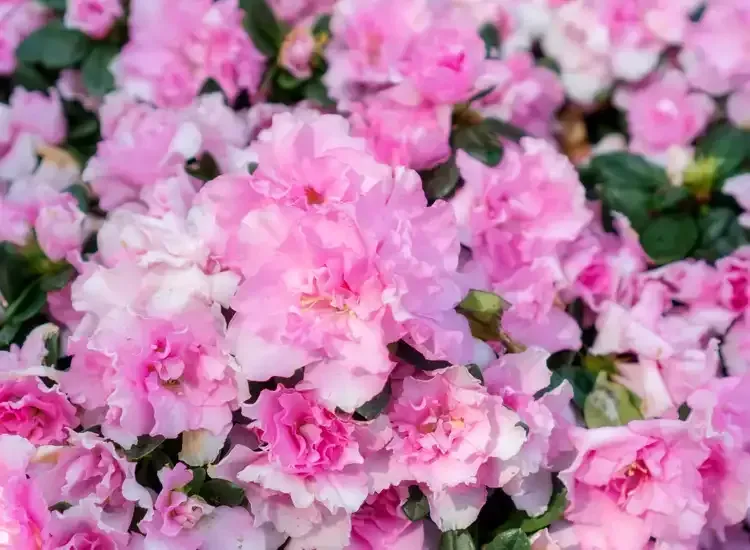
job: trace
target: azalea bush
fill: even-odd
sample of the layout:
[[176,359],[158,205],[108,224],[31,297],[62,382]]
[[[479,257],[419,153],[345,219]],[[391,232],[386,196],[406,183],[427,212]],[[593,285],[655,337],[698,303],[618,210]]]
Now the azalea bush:
[[0,549],[16,550],[740,550],[750,546],[750,141],[750,3],[736,0],[0,0]]

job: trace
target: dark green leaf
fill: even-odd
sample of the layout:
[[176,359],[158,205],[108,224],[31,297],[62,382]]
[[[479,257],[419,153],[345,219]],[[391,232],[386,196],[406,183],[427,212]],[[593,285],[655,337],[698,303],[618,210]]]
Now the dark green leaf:
[[46,354],[43,361],[46,366],[55,366],[60,357],[60,337],[59,330],[48,335],[47,336],[44,341],[46,350]]
[[72,356],[66,356],[60,358],[55,365],[54,368],[59,371],[68,371],[72,363]]
[[583,409],[587,395],[593,390],[595,383],[595,378],[590,372],[579,367],[569,366],[553,370],[550,385],[550,389],[556,388],[563,380],[567,380],[573,388],[574,394],[574,401],[579,408]]
[[496,26],[490,23],[488,23],[480,27],[479,34],[485,44],[486,56],[489,57],[500,47],[500,38],[498,30]]
[[198,467],[196,468],[190,468],[193,474],[193,478],[190,483],[185,486],[185,492],[189,495],[199,494],[201,491],[206,479],[206,469]]
[[287,90],[291,90],[297,88],[304,82],[299,80],[295,77],[286,71],[279,71],[276,80],[277,84],[283,89]]
[[528,517],[522,521],[520,527],[525,533],[532,534],[550,525],[556,521],[561,519],[567,505],[567,489],[563,488],[553,494],[547,509],[544,514],[536,517]]
[[97,97],[101,97],[113,90],[115,86],[114,77],[109,69],[110,64],[119,51],[118,47],[112,44],[106,43],[99,43],[91,50],[83,62],[82,67],[82,80],[89,93],[93,96]]
[[10,323],[19,324],[33,317],[40,312],[46,303],[46,295],[41,289],[38,283],[33,283],[26,288],[17,299],[10,303],[6,310],[3,323],[12,324]]
[[696,8],[690,15],[690,19],[692,22],[696,22],[700,21],[704,14],[708,4],[703,3]]
[[220,479],[211,479],[204,483],[201,490],[200,495],[207,502],[214,506],[239,506],[244,499],[245,493],[242,488],[226,480]]
[[362,419],[368,421],[373,419],[380,415],[387,406],[391,397],[391,390],[390,383],[386,381],[386,384],[381,392],[372,399],[357,409],[356,412]]
[[722,181],[738,172],[744,161],[750,158],[750,133],[726,122],[711,129],[704,137],[700,139],[696,147],[696,157],[703,159],[710,158],[715,159],[718,163],[715,181]]
[[507,122],[494,118],[490,117],[484,119],[483,125],[497,136],[505,138],[515,142],[519,142],[524,137],[528,135],[525,131]]
[[430,202],[441,199],[447,199],[453,194],[458,186],[460,179],[460,174],[455,161],[455,157],[451,157],[448,161],[430,170],[421,173],[424,192]]
[[72,504],[71,504],[67,502],[61,501],[49,507],[49,511],[54,512],[58,512],[62,513],[71,508],[72,508]]
[[612,186],[605,186],[602,190],[602,198],[608,208],[612,211],[618,212],[626,216],[637,231],[642,228],[648,223],[649,217],[649,208],[651,200],[649,192],[645,190],[635,187],[631,188]]
[[258,167],[258,163],[253,162],[248,164],[248,171],[250,174],[254,174]]
[[308,99],[317,102],[322,108],[330,108],[335,107],[335,102],[330,97],[325,86],[320,79],[316,79],[308,80],[304,87],[304,96]]
[[409,497],[402,507],[402,509],[407,518],[412,521],[419,521],[428,517],[429,513],[429,504],[427,499],[418,486],[414,485],[409,487]]
[[273,12],[265,0],[240,0],[240,6],[246,13],[244,20],[246,28],[253,42],[260,52],[270,57],[275,57],[279,51],[283,38],[281,28]]
[[330,27],[331,15],[327,14],[319,16],[313,27],[312,31],[315,36],[324,35],[330,35]]
[[471,290],[456,308],[458,312],[468,319],[473,336],[485,341],[496,341],[499,337],[499,325],[502,313],[510,306],[505,300],[494,293],[478,290]]
[[222,88],[217,82],[217,81],[209,77],[204,83],[199,92],[199,95],[204,95],[213,93],[218,92],[223,92]]
[[461,149],[483,163],[489,166],[496,166],[502,160],[502,146],[496,134],[484,120],[482,123],[470,126],[460,127],[451,134],[451,142],[454,148]]
[[663,211],[676,208],[678,206],[682,203],[691,198],[691,195],[687,188],[683,186],[680,187],[670,186],[656,192],[652,197],[651,202],[651,209],[659,211]]
[[392,350],[395,356],[410,364],[419,370],[430,371],[442,369],[451,366],[451,362],[438,360],[428,360],[417,350],[407,343],[402,340],[389,346]]
[[520,529],[512,529],[498,534],[490,543],[485,546],[485,550],[531,550],[531,545],[527,535]]
[[698,231],[695,221],[687,215],[670,215],[659,217],[648,223],[640,236],[640,241],[645,251],[654,262],[660,265],[683,259],[687,256],[696,244],[698,239]]
[[20,86],[30,91],[47,91],[52,84],[38,69],[31,65],[22,63],[18,63],[13,75],[13,81],[15,85]]
[[98,142],[99,123],[97,119],[92,117],[92,118],[83,119],[80,123],[72,127],[68,135],[68,141],[72,141],[83,140],[89,138],[93,138]]
[[590,168],[597,173],[599,181],[606,187],[615,187],[623,189],[639,189],[653,192],[661,187],[667,187],[670,183],[666,171],[662,168],[637,155],[624,152],[614,152],[596,156],[591,160]]
[[691,412],[691,408],[686,404],[688,403],[682,403],[678,409],[678,415],[679,419],[683,421],[687,420]]
[[67,0],[37,0],[40,2],[50,8],[58,11],[65,12]]
[[54,20],[45,26],[33,32],[21,43],[16,51],[17,58],[25,63],[38,63],[49,69],[60,69],[73,66],[84,58],[90,45],[89,39],[79,31],[65,28],[59,20]]
[[20,323],[9,322],[5,322],[0,329],[0,348],[4,348],[9,346],[11,344],[18,333],[21,327]]
[[724,256],[728,255],[741,246],[748,243],[747,231],[739,225],[736,213],[728,208],[713,208],[700,217],[698,221],[700,240],[696,256],[712,261]]
[[137,461],[147,456],[158,448],[167,439],[162,436],[152,436],[144,435],[138,437],[137,443],[125,451],[125,454],[128,460],[133,461]]
[[80,184],[75,184],[64,190],[71,194],[76,199],[79,209],[84,213],[90,211],[89,204],[89,196],[88,189],[84,185]]
[[440,541],[439,550],[476,550],[476,546],[472,537],[467,531],[462,530],[460,531],[450,531],[442,533]]
[[221,175],[220,170],[216,161],[210,153],[204,152],[198,160],[188,163],[186,167],[186,171],[189,175],[201,180],[202,181],[210,181]]
[[606,373],[601,372],[597,378],[594,389],[586,398],[583,409],[585,422],[588,428],[596,428],[608,426],[622,426],[633,420],[639,420],[643,418],[638,406],[634,401],[633,396],[629,390],[623,386],[607,379]]
[[484,384],[484,377],[482,371],[478,365],[474,364],[467,364],[466,367],[471,375],[475,378],[480,381],[480,383]]

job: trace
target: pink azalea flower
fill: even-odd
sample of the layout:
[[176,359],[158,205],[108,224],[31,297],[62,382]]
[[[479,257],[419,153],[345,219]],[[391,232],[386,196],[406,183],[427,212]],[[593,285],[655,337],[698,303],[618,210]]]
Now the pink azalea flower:
[[45,532],[43,549],[56,550],[88,550],[92,548],[104,550],[128,550],[129,533],[113,529],[102,523],[99,516],[101,512],[98,508],[94,507],[90,501],[85,501],[78,505],[68,510],[64,513],[54,512],[51,517]]
[[698,468],[707,458],[708,452],[699,442],[691,438],[687,424],[677,420],[660,419],[632,422],[623,427],[572,430],[572,434],[578,455],[573,464],[560,475],[568,490],[569,505],[565,518],[574,523],[580,546],[583,550],[601,548],[629,550],[646,547],[650,537],[666,543],[695,543],[705,522],[708,507],[703,498],[702,480]]
[[14,382],[25,377],[42,376],[52,379],[56,378],[55,369],[45,366],[45,359],[49,352],[47,346],[48,341],[59,337],[60,329],[53,324],[47,323],[34,328],[29,334],[21,347],[12,343],[8,351],[0,351],[0,381],[7,381]]
[[[108,210],[127,202],[140,200],[142,192],[162,180],[182,174],[184,163],[200,151],[201,137],[198,128],[192,123],[182,121],[176,114],[166,110],[157,110],[142,104],[134,104],[120,96],[108,96],[101,110],[103,139],[97,146],[97,154],[88,162],[82,178],[91,184],[93,190],[99,197],[101,207]],[[132,163],[131,158],[139,158],[139,163]]]
[[15,70],[16,64],[15,50],[22,41],[35,30],[43,26],[47,19],[48,11],[42,4],[32,0],[4,2],[0,7],[0,75],[9,75]]
[[[395,436],[388,446],[393,453],[394,468],[407,480],[413,480],[425,486],[431,493],[432,502],[436,502],[433,518],[443,530],[465,528],[474,520],[486,497],[484,485],[476,485],[481,467],[494,461],[508,461],[518,453],[526,438],[518,415],[505,406],[501,397],[490,394],[464,367],[452,367],[421,377],[408,377],[396,386],[386,414],[392,424]],[[460,507],[456,502],[464,502]]]
[[43,531],[49,519],[50,513],[36,483],[27,477],[26,469],[35,452],[34,446],[24,438],[13,435],[0,435],[0,498],[3,504],[0,508],[0,545],[12,550],[36,550],[41,547]]
[[67,438],[67,428],[77,427],[79,423],[74,406],[70,404],[63,393],[57,387],[49,388],[39,379],[31,376],[0,382],[0,434],[20,435],[36,445],[64,442]]
[[127,462],[117,451],[112,444],[90,432],[75,433],[71,431],[66,446],[44,448],[39,458],[30,469],[30,476],[37,481],[46,501],[52,505],[58,502],[65,502],[76,505],[86,500],[101,509],[101,521],[117,530],[126,531],[132,519],[135,503],[125,496],[124,484],[129,480],[134,480],[136,464]]
[[536,395],[550,386],[551,374],[546,365],[549,353],[537,348],[530,348],[522,353],[505,355],[489,365],[482,373],[489,392],[502,398],[504,404],[519,415],[520,419],[528,428],[528,435],[519,453],[508,461],[494,459],[483,467],[481,481],[491,486],[499,486],[512,497],[517,507],[533,515],[540,515],[546,510],[552,491],[550,471],[567,467],[572,459],[573,446],[568,436],[568,429],[575,425],[570,402],[572,398],[572,387],[565,381],[536,400]]
[[696,137],[704,131],[714,110],[714,102],[707,96],[700,93],[690,92],[688,84],[682,73],[676,70],[670,70],[648,83],[635,88],[632,92],[619,92],[616,101],[627,110],[628,127],[631,133],[630,149],[637,153],[649,155],[665,155],[672,147],[685,147],[691,144]]
[[[315,536],[317,528],[332,522],[326,529],[338,530],[338,519],[346,518],[345,536],[348,541],[350,514],[358,510],[371,490],[379,490],[388,486],[388,478],[379,481],[378,464],[386,465],[384,445],[391,436],[387,423],[380,420],[363,424],[344,416],[337,416],[317,403],[312,393],[293,389],[278,388],[274,391],[264,390],[255,404],[245,406],[244,415],[257,420],[250,428],[259,440],[260,447],[253,451],[239,441],[216,467],[216,475],[238,482],[245,488],[252,507],[260,517],[259,522],[272,521],[277,529],[295,538]],[[299,518],[297,522],[291,520],[295,515]]]
[[744,314],[734,322],[724,337],[721,349],[722,357],[726,366],[728,373],[733,376],[740,376],[750,371],[750,339],[748,336],[750,328],[748,321],[747,314]]
[[425,547],[424,521],[411,522],[403,513],[402,506],[408,496],[406,486],[393,487],[369,496],[361,508],[351,516],[352,528],[351,541],[345,550],[370,550],[390,548],[394,550],[421,550]]
[[450,24],[438,22],[427,28],[414,39],[407,50],[401,69],[405,77],[409,79],[422,96],[431,102],[452,104],[468,99],[483,68],[485,50],[483,42],[473,26],[451,20]]
[[294,23],[307,18],[329,12],[336,2],[333,0],[269,0],[269,5],[280,19],[290,23]]
[[75,0],[67,4],[65,15],[64,22],[67,27],[80,30],[91,37],[99,39],[103,38],[107,35],[117,19],[123,15],[123,10],[120,0]]
[[476,89],[483,90],[493,86],[491,93],[478,101],[479,110],[483,115],[509,122],[538,137],[547,137],[552,135],[552,126],[555,112],[561,107],[564,100],[564,91],[557,75],[549,69],[535,66],[533,57],[525,52],[518,52],[502,60],[489,59],[485,63],[485,70],[476,82]]
[[438,105],[424,101],[413,88],[401,85],[367,97],[362,102],[353,104],[351,118],[354,135],[360,135],[367,139],[376,158],[382,162],[395,166],[403,165],[418,170],[429,169],[447,160],[451,153],[449,141],[451,126],[452,107],[446,104]]
[[747,450],[750,433],[747,428],[750,417],[750,408],[747,403],[747,393],[750,388],[750,376],[714,379],[703,388],[693,393],[686,402],[692,410],[688,419],[711,453],[699,469],[704,481],[704,498],[709,507],[708,514],[708,525],[720,535],[724,536],[724,529],[745,519],[750,503],[750,454]]
[[745,212],[738,217],[738,222],[744,227],[750,227],[750,201],[750,177],[746,174],[741,174],[726,180],[722,187],[722,193],[732,196],[736,200],[739,205]]

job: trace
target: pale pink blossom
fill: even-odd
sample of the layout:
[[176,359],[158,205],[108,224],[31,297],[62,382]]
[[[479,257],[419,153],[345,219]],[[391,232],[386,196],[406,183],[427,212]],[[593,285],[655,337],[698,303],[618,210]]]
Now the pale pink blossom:
[[0,434],[18,435],[37,445],[41,444],[62,443],[68,438],[67,428],[75,428],[79,424],[75,408],[57,387],[49,388],[39,379],[30,376],[6,381],[0,382]]
[[[424,485],[432,493],[431,499],[438,504],[439,513],[433,516],[443,530],[464,528],[473,522],[486,497],[484,485],[476,485],[481,468],[496,461],[507,461],[519,452],[526,438],[517,414],[506,407],[501,397],[490,394],[464,367],[452,367],[422,376],[408,377],[395,386],[392,400],[387,410],[388,417],[392,424],[395,437],[387,447],[392,451],[395,471],[403,473],[403,479],[412,480]],[[489,485],[499,486],[493,478]],[[458,506],[459,501],[464,502],[464,506]]]
[[721,190],[723,193],[733,197],[744,211],[737,219],[740,225],[744,227],[750,227],[750,193],[750,177],[746,174],[741,174],[725,180]]
[[476,102],[479,111],[485,116],[507,121],[533,135],[539,137],[552,136],[554,114],[561,107],[564,100],[564,91],[557,75],[549,69],[535,66],[533,56],[525,52],[519,52],[501,60],[490,59],[485,62],[485,70],[476,82],[476,89],[483,90],[492,87],[492,91],[486,96]]
[[747,393],[750,388],[750,376],[715,379],[689,397],[687,403],[691,410],[688,420],[710,451],[710,455],[700,467],[699,471],[704,481],[704,498],[708,505],[708,525],[722,536],[726,527],[739,523],[745,519],[750,503],[750,454],[747,450],[750,433],[747,428],[750,417],[750,408],[747,403]]
[[71,194],[61,194],[58,201],[42,205],[34,224],[34,230],[39,245],[49,259],[56,261],[65,259],[68,255],[79,251],[87,235],[87,231],[85,226],[86,216],[80,209],[76,200]]
[[335,0],[269,0],[268,4],[273,10],[278,18],[290,23],[294,23],[301,20],[329,12],[335,4]]
[[385,163],[395,166],[403,165],[418,170],[430,169],[447,160],[451,153],[449,140],[451,128],[452,109],[450,105],[442,105],[425,102],[411,86],[398,86],[365,98],[362,102],[353,103],[351,120],[354,134],[366,138],[376,158]]
[[425,546],[424,521],[411,522],[402,511],[402,506],[408,496],[408,491],[405,486],[389,488],[379,493],[370,495],[360,509],[351,516],[352,527],[351,540],[346,550],[385,550],[386,548],[396,550],[422,550]]
[[443,22],[439,20],[418,35],[411,43],[407,50],[401,68],[402,73],[414,86],[425,99],[435,103],[452,104],[467,100],[471,95],[477,79],[482,74],[484,59],[484,44],[473,26],[464,24],[460,21]]
[[406,60],[407,50],[411,43],[430,23],[431,15],[425,0],[380,0],[364,3],[353,0],[345,0],[337,3],[334,9],[331,22],[332,39],[326,50],[326,58],[329,64],[324,80],[330,95],[337,100],[348,100],[359,99],[367,92],[400,82],[404,78],[398,69],[402,61]]
[[690,91],[688,83],[682,73],[676,70],[669,70],[660,76],[631,90],[621,90],[615,97],[616,103],[627,112],[628,127],[631,135],[630,149],[636,153],[654,156],[664,155],[672,148],[689,146],[705,129],[714,110],[714,102],[704,94]]
[[582,550],[595,549],[629,550],[645,547],[651,536],[665,543],[695,543],[705,523],[708,507],[703,497],[702,479],[698,469],[708,456],[708,452],[699,442],[691,437],[687,424],[677,420],[658,419],[632,422],[625,426],[571,431],[578,455],[572,466],[559,475],[568,489],[569,505],[565,513],[565,518],[573,523]]
[[728,373],[733,376],[740,376],[750,371],[750,327],[748,324],[747,314],[744,314],[734,322],[724,337],[721,348],[722,357],[726,366]]
[[42,497],[37,484],[26,476],[26,470],[35,453],[34,446],[23,437],[12,435],[0,435],[0,498],[3,504],[0,508],[0,545],[10,550],[37,550],[41,547],[43,532],[48,522],[50,515],[47,504]]
[[15,344],[11,344],[8,350],[0,350],[0,381],[15,381],[23,377],[42,376],[55,380],[55,373],[54,369],[46,366],[45,361],[49,352],[48,343],[59,337],[60,329],[53,324],[47,323],[35,327],[29,334],[21,347]]
[[135,478],[135,464],[128,462],[118,453],[113,444],[90,432],[75,433],[71,431],[66,446],[48,447],[41,449],[38,458],[30,469],[30,474],[38,483],[44,497],[51,506],[61,501],[76,505],[86,500],[101,509],[101,521],[124,532],[130,524],[135,506],[133,502],[125,496],[124,483]]
[[44,25],[47,19],[48,12],[42,3],[31,0],[13,0],[0,3],[0,75],[10,75],[16,67],[15,52],[20,43],[31,33]]
[[66,27],[77,29],[94,38],[100,39],[106,36],[116,21],[124,13],[120,0],[71,0],[67,5],[64,21]]
[[44,534],[43,548],[51,550],[88,550],[92,548],[104,550],[127,550],[130,536],[127,532],[107,526],[100,518],[101,511],[89,501],[85,501],[80,504],[68,510],[64,513],[53,512]]
[[281,67],[285,69],[293,76],[298,79],[303,80],[309,78],[312,74],[311,62],[316,45],[314,37],[309,26],[301,24],[294,27],[285,38],[279,54],[279,63]]

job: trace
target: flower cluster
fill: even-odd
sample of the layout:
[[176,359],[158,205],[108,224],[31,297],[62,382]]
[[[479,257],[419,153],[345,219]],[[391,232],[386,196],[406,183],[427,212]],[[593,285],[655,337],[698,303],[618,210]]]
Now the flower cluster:
[[750,136],[750,74],[746,60],[748,6],[741,0],[349,0],[0,0],[0,550],[472,550],[746,550],[750,545]]

